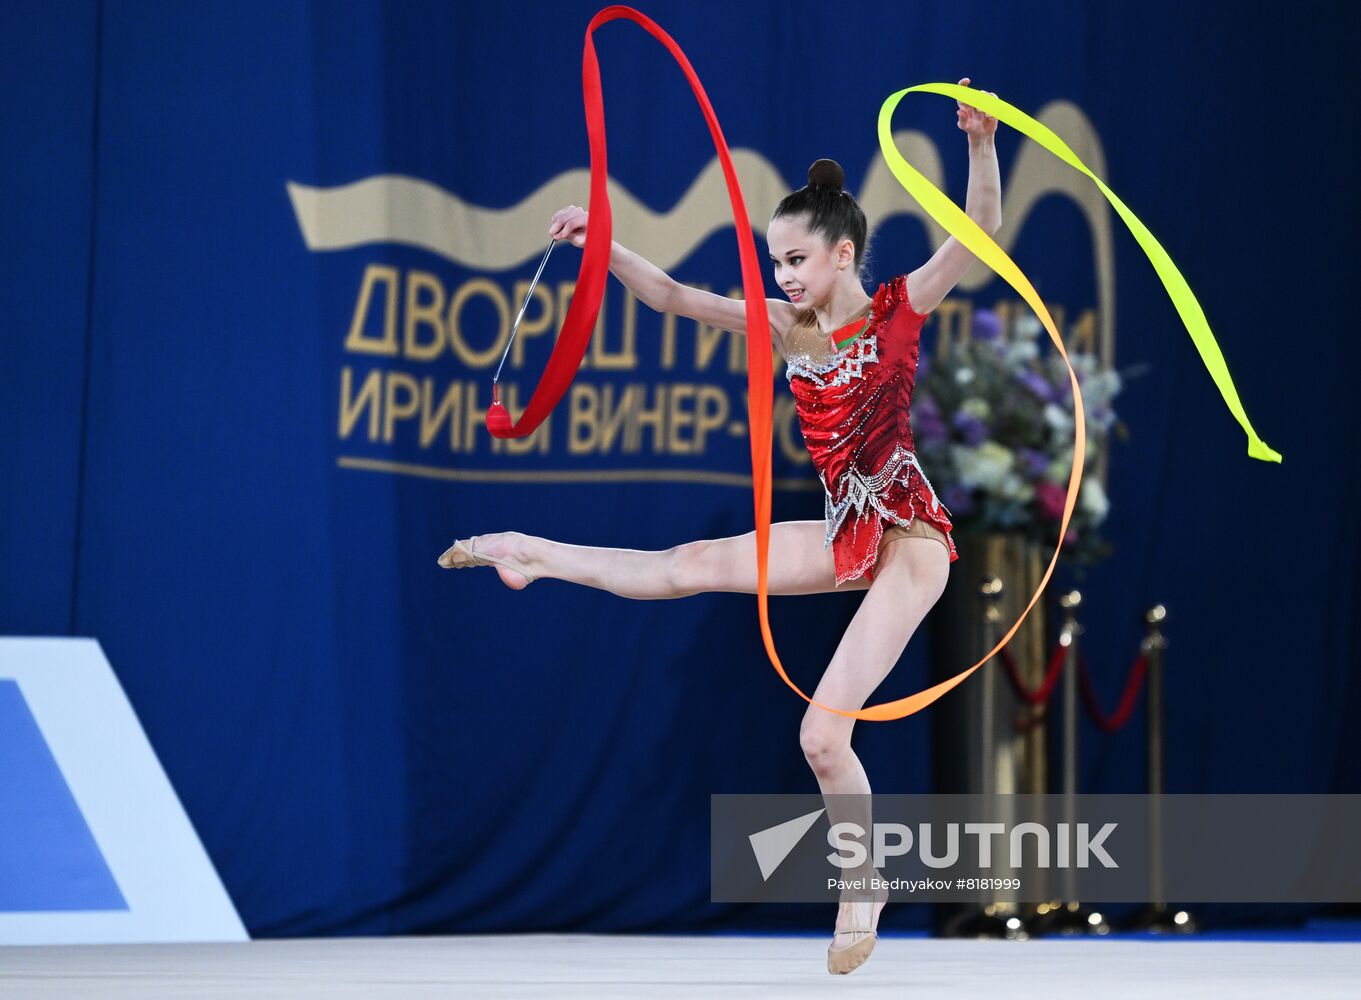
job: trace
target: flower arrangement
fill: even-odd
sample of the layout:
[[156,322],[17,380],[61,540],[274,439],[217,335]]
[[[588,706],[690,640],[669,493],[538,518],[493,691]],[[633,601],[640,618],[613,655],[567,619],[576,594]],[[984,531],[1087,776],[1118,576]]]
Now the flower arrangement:
[[[954,343],[938,367],[926,356],[919,357],[912,409],[914,437],[918,451],[957,527],[969,531],[1014,531],[1054,547],[1073,461],[1072,393],[1066,366],[1056,351],[1040,352],[1037,340],[1044,326],[1030,313],[1019,317],[1010,336],[1004,336],[1000,319],[992,310],[975,311],[970,339]],[[1129,437],[1126,426],[1117,420],[1112,404],[1123,383],[1115,370],[1099,371],[1095,356],[1069,351],[1069,359],[1078,378],[1087,414],[1086,468],[1092,469],[1112,427],[1123,441]],[[1085,474],[1063,544],[1067,558],[1080,565],[1092,565],[1109,555],[1112,547],[1099,531],[1110,505],[1099,477]]]

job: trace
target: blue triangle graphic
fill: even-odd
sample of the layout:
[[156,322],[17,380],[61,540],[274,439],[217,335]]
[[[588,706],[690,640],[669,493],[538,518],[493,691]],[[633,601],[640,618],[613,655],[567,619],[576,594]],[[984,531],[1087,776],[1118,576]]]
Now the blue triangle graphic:
[[0,912],[128,910],[128,906],[19,687],[14,679],[0,679]]

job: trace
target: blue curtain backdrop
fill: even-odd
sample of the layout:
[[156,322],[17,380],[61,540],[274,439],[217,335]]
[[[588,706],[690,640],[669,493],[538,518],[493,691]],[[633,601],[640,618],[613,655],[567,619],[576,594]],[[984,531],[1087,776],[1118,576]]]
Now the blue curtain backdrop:
[[[253,936],[554,929],[609,931],[828,923],[825,908],[750,909],[708,903],[708,795],[722,791],[817,791],[796,740],[804,705],[777,680],[760,645],[754,598],[730,594],[641,603],[549,580],[512,593],[489,571],[445,573],[434,560],[454,537],[512,528],[575,543],[650,548],[751,530],[746,437],[719,429],[700,441],[683,396],[666,437],[570,450],[571,413],[558,410],[545,451],[495,452],[478,421],[422,439],[420,426],[452,384],[462,407],[486,406],[496,330],[536,267],[552,209],[587,199],[579,53],[594,5],[329,2],[206,4],[159,2],[8,4],[3,15],[3,353],[0,368],[0,633],[98,637]],[[1169,606],[1169,776],[1171,791],[1358,791],[1355,570],[1361,481],[1344,443],[1359,439],[1354,383],[1360,352],[1337,297],[1356,264],[1356,68],[1332,9],[1273,4],[910,3],[734,5],[654,0],[641,6],[688,51],[734,148],[760,155],[788,189],[822,155],[840,160],[855,193],[878,158],[874,126],[881,100],[899,87],[963,77],[1032,113],[1061,100],[1081,110],[1104,152],[1106,180],[1165,244],[1204,304],[1255,426],[1285,463],[1254,462],[1142,252],[1118,224],[1114,244],[1116,366],[1148,369],[1115,402],[1132,436],[1114,445],[1109,486],[1114,556],[1084,580],[1087,653],[1106,704],[1115,701],[1150,603]],[[615,22],[599,33],[613,182],[653,213],[671,212],[715,155],[680,69],[636,26]],[[447,225],[467,259],[393,239],[309,246],[295,193],[406,177],[506,221]],[[581,378],[600,398],[636,383],[646,410],[670,384],[689,384],[740,420],[746,372],[729,368],[726,339],[704,360],[693,322],[666,331],[658,314],[637,308],[635,358],[626,357],[622,286],[610,282],[602,355]],[[1073,199],[1048,195],[1031,208],[1010,250],[1044,295],[1073,314],[1097,306],[1091,229]],[[796,677],[810,691],[860,597],[776,598],[773,633]],[[740,285],[732,228],[717,218],[696,240],[674,218],[614,232],[626,246],[675,231],[673,276],[727,293]],[[878,791],[929,789],[927,715],[858,727],[857,743]],[[894,121],[935,144],[948,193],[963,202],[968,154],[949,99],[913,94]],[[1139,791],[1143,749],[1137,725],[1113,737],[1083,731],[1085,790]],[[462,295],[462,353],[379,355],[391,307],[398,338],[431,334],[409,316]],[[933,247],[920,221],[904,213],[876,229],[874,283],[918,267]],[[924,632],[874,700],[925,685]],[[796,487],[775,493],[776,519],[821,517],[821,494]],[[542,334],[507,373],[524,398],[548,351]],[[543,287],[567,296],[580,252],[560,248]],[[997,140],[1005,194],[1026,141],[1003,126]],[[968,295],[980,307],[1016,297],[996,279]],[[885,926],[925,926],[925,909],[900,906]],[[808,481],[809,472],[777,447],[776,475]],[[557,177],[538,213],[516,207]],[[379,394],[344,426],[362,385]],[[353,202],[322,214],[343,230]]]

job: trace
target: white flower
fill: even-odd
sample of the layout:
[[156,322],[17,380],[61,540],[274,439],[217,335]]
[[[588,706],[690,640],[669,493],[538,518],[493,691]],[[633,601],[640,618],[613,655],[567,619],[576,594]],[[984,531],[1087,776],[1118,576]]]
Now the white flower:
[[965,384],[973,380],[974,374],[972,368],[965,366],[959,366],[955,371],[955,378],[958,384]]
[[978,397],[970,397],[961,403],[959,409],[968,415],[979,420],[988,420],[991,414],[990,404],[985,399]]
[[1043,323],[1035,314],[1026,312],[1014,323],[1014,335],[1021,338],[1036,338],[1044,329]]
[[1112,368],[1101,372],[1098,377],[1101,381],[1105,401],[1109,402],[1123,389],[1123,381],[1118,371]]
[[1039,355],[1038,345],[1032,340],[1013,340],[1007,345],[1004,358],[1009,365],[1016,366],[1036,359]]
[[1044,419],[1054,430],[1058,434],[1062,436],[1072,435],[1074,428],[1073,416],[1065,409],[1051,402],[1045,405],[1043,413]]
[[[1074,463],[1074,452],[1073,439],[1069,437],[1061,452],[1052,462],[1045,476],[1053,482],[1066,483]],[[1090,472],[1091,466],[1099,458],[1100,450],[1097,436],[1089,433],[1084,439],[1084,475]]]
[[1005,477],[1012,469],[1014,458],[1011,450],[995,442],[988,441],[978,446],[952,445],[952,456],[962,485],[971,488],[980,488],[990,492],[998,492]]
[[1105,519],[1109,509],[1109,501],[1100,480],[1096,476],[1084,477],[1079,492],[1078,505],[1098,523]]
[[1074,371],[1089,378],[1083,378],[1084,395],[1091,376],[1095,376],[1097,369],[1097,359],[1091,354],[1074,352],[1069,354],[1069,362]]
[[1114,397],[1121,387],[1120,378],[1117,372],[1112,369],[1091,374],[1083,380],[1082,391],[1084,400],[1091,408],[1100,407],[1108,407]]
[[999,494],[1003,499],[1020,502],[1027,502],[1034,497],[1034,488],[1017,472],[1011,471],[1004,476],[999,488]]

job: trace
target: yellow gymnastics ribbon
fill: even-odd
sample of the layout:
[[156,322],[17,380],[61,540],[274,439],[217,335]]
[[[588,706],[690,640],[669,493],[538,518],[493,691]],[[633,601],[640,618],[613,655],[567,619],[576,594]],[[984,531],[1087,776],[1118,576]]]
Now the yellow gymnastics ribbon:
[[940,83],[914,86],[892,94],[881,107],[877,124],[881,149],[891,171],[906,190],[941,225],[1017,290],[1044,322],[1061,354],[1062,344],[1042,301],[1010,257],[942,192],[904,160],[893,142],[890,124],[893,111],[906,93],[926,92],[955,97],[1011,126],[1092,179],[1122,218],[1154,266],[1206,366],[1232,413],[1248,435],[1248,456],[1279,463],[1283,457],[1259,438],[1246,416],[1221,351],[1198,302],[1187,283],[1157,239],[1100,178],[1092,172],[1052,130],[1001,99],[981,91],[960,85]]
[[1228,407],[1249,436],[1248,456],[1279,463],[1283,457],[1260,439],[1248,421],[1219,348],[1195,296],[1159,242],[1103,181],[1089,170],[1062,139],[1045,126],[999,98],[961,84],[922,84],[893,93],[881,106],[877,127],[881,150],[894,176],[935,221],[1017,290],[1041,320],[1068,369],[1074,400],[1074,459],[1059,532],[1060,540],[1038,587],[1018,619],[992,649],[975,665],[928,689],[902,699],[855,710],[838,709],[816,703],[793,684],[776,662],[778,670],[790,686],[809,702],[837,714],[874,721],[886,721],[912,715],[951,690],[998,652],[1013,636],[1047,585],[1057,562],[1080,487],[1085,454],[1085,413],[1079,384],[1052,316],[1026,277],[1005,252],[969,216],[904,159],[892,141],[891,116],[899,101],[910,92],[928,92],[956,98],[1012,126],[1093,180],[1116,209],[1153,264]]

